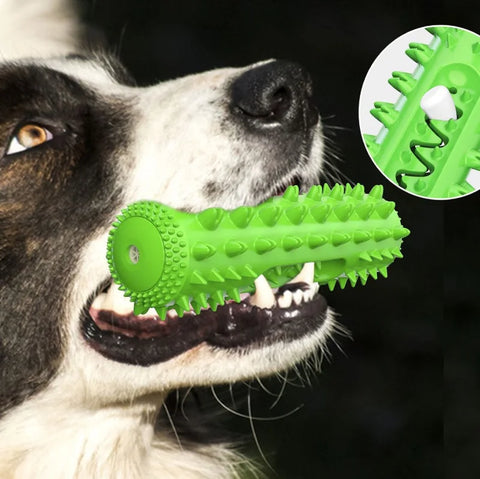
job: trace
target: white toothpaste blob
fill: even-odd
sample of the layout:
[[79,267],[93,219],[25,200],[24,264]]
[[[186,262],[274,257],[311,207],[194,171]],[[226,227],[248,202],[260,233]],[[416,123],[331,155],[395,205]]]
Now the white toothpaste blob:
[[423,96],[419,104],[430,120],[441,120],[446,121],[451,119],[455,120],[457,119],[456,108],[452,96],[447,88],[441,84],[427,91]]

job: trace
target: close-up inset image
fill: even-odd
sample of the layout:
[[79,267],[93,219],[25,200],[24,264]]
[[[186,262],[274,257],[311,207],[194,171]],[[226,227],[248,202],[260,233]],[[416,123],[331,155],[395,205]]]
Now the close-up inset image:
[[372,65],[363,84],[359,106],[360,127],[366,148],[375,164],[388,179],[397,186],[412,194],[429,199],[448,199],[460,197],[474,192],[480,188],[480,36],[470,31],[450,26],[432,26],[411,31],[399,37],[384,49]]

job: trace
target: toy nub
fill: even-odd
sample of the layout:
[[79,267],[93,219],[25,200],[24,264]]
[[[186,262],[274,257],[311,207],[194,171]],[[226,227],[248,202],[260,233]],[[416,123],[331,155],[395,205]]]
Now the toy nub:
[[145,201],[134,203],[125,209],[114,224],[109,236],[107,258],[113,278],[135,304],[134,314],[143,314],[151,307],[155,308],[161,318],[165,318],[167,309],[174,308],[180,316],[191,308],[198,313],[201,309],[209,306],[214,310],[228,299],[240,302],[240,292],[253,292],[255,280],[263,275],[272,287],[280,286],[295,277],[306,263],[312,263],[314,280],[333,289],[337,281],[343,289],[348,281],[354,286],[359,280],[364,285],[369,277],[377,278],[378,272],[386,277],[388,265],[397,257],[403,257],[400,248],[402,240],[410,232],[402,226],[393,202],[382,199],[383,188],[377,185],[366,195],[362,185],[356,187],[336,185],[332,189],[326,185],[312,187],[306,195],[300,195],[297,186],[288,187],[283,196],[274,197],[255,207],[242,206],[230,211],[219,208],[210,208],[195,214],[178,211],[157,202]]

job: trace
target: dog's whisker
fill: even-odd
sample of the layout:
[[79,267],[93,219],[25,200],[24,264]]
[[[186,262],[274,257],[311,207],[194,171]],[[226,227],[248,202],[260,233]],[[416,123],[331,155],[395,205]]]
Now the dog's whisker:
[[[336,336],[344,337],[348,339],[353,340],[351,333],[348,329],[333,318],[332,317],[331,327],[331,331],[329,335],[329,338],[332,342],[343,355],[348,356],[336,338]],[[326,342],[320,346],[323,350],[324,346],[328,351],[328,343]]]
[[186,414],[184,407],[188,396],[192,390],[193,387],[191,385],[185,392],[181,402],[180,405],[180,410],[183,417],[188,421],[189,419]]
[[179,408],[180,398],[180,392],[178,388],[175,392],[175,405],[174,410],[172,414],[172,415],[174,418],[177,413]]
[[120,32],[118,41],[117,42],[115,50],[115,54],[116,56],[120,56],[122,52],[123,44],[126,33],[127,28],[128,26],[128,22],[127,22],[123,24],[123,25]]
[[275,408],[275,407],[279,402],[286,388],[287,382],[284,378],[281,384],[281,387],[275,401],[273,402],[269,408],[271,410]]
[[255,387],[252,383],[252,381],[242,381],[242,384],[248,388],[250,390],[259,391],[260,389],[261,388]]
[[281,372],[278,372],[277,375],[282,378],[283,378],[285,382],[289,385],[293,387],[294,387],[298,388],[303,387],[297,383],[293,380],[290,379],[289,374],[290,371],[284,371],[286,375],[287,376],[283,376]]
[[306,381],[301,372],[299,368],[300,367],[299,364],[296,364],[292,366],[292,369],[294,373],[295,373],[297,378],[300,382],[301,387],[304,388],[306,387]]
[[[323,126],[324,130],[331,131],[334,136],[336,131],[352,131],[352,128],[343,126],[341,125],[334,125],[326,123],[324,123]],[[333,118],[333,116],[327,118],[323,117],[323,121]]]
[[263,383],[259,377],[256,377],[255,379],[263,390],[264,391],[271,396],[277,397],[277,394],[269,390]]
[[314,368],[316,372],[321,372],[322,368],[323,358],[327,358],[328,361],[329,350],[328,352],[328,347],[324,348],[322,347],[317,350],[313,356],[314,358]]
[[237,408],[236,403],[233,391],[233,383],[230,383],[229,386],[229,391],[232,404],[233,408]]
[[338,169],[333,163],[333,162],[329,160],[329,156],[336,160],[336,161],[340,161],[340,157],[336,153],[332,153],[326,145],[325,147],[326,155],[324,161],[324,167],[323,174],[328,178],[329,182],[336,183],[343,183],[347,182],[351,184],[355,184],[355,182],[345,174]]
[[260,445],[258,436],[254,425],[251,404],[251,391],[248,391],[247,402],[249,422],[252,434],[259,453],[261,457],[270,470],[275,473],[275,470],[267,459]]
[[163,405],[164,410],[171,426],[173,432],[177,442],[181,450],[183,450],[183,447],[172,417],[169,411],[168,407],[165,402]]
[[249,414],[244,414],[231,408],[222,401],[218,396],[213,385],[210,388],[215,399],[225,410],[234,415],[246,419],[251,419],[255,421],[269,422],[278,420],[283,419],[292,415],[299,411],[304,405],[303,404],[284,414],[276,416],[270,417],[252,416],[251,418]]

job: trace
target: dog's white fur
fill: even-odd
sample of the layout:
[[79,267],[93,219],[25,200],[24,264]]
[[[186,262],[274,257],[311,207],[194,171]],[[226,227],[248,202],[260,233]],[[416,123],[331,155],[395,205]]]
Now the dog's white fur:
[[[329,315],[322,329],[315,334],[287,343],[238,352],[216,349],[203,344],[164,363],[144,368],[110,361],[87,347],[78,330],[78,315],[92,289],[108,275],[105,261],[93,261],[92,258],[103,258],[108,228],[105,224],[105,230],[86,246],[69,299],[70,310],[67,337],[68,350],[57,375],[45,390],[8,412],[0,423],[0,475],[2,479],[135,478],[190,479],[235,477],[235,466],[243,459],[226,446],[204,446],[192,451],[184,450],[166,433],[154,433],[154,424],[160,405],[169,390],[184,386],[229,382],[266,375],[285,369],[313,352],[326,338],[333,327],[333,319]],[[189,77],[149,88],[135,89],[115,84],[104,71],[88,64],[41,59],[75,50],[78,28],[69,5],[63,0],[35,1],[0,0],[0,61],[28,57],[74,76],[97,89],[108,91],[111,98],[136,105],[138,125],[129,149],[119,161],[124,167],[118,179],[126,184],[125,204],[143,198],[167,198],[172,206],[188,204],[192,197],[196,199],[195,207],[199,209],[213,204],[201,204],[202,177],[222,178],[223,164],[200,163],[213,147],[225,157],[245,161],[251,170],[242,184],[219,200],[222,207],[232,207],[249,202],[247,186],[260,164],[252,161],[248,163],[253,146],[244,144],[241,138],[229,139],[216,130],[218,110],[214,106],[222,101],[220,86],[242,70],[223,69]],[[323,142],[318,135],[311,155],[319,161],[309,163],[312,170],[319,170]],[[203,117],[187,135],[183,135],[183,125],[193,123],[188,116],[202,110]],[[198,175],[190,174],[186,189],[184,172],[199,166]],[[178,163],[188,166],[179,174]],[[158,156],[160,140],[162,144],[162,157]]]

